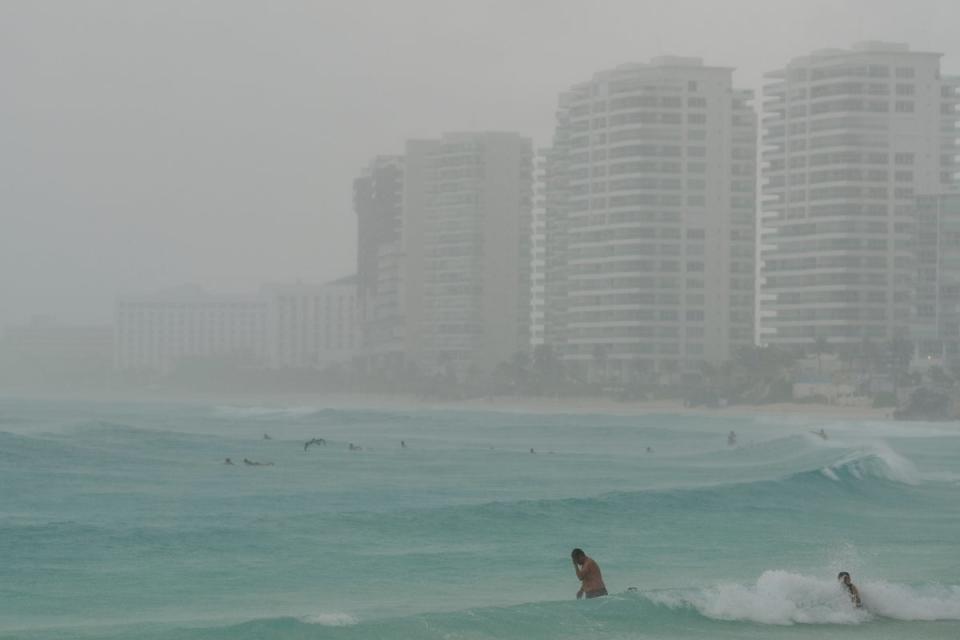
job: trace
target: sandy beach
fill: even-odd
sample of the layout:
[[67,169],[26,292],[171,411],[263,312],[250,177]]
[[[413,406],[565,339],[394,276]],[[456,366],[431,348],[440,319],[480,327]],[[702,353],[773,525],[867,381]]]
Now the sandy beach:
[[888,420],[893,409],[855,406],[796,403],[783,403],[756,405],[735,405],[719,408],[685,407],[681,400],[619,401],[607,398],[499,397],[449,401],[423,400],[411,395],[398,395],[363,393],[282,393],[270,392],[230,393],[197,393],[145,390],[132,392],[112,390],[65,392],[43,392],[0,389],[0,397],[76,400],[99,402],[128,402],[226,405],[246,407],[297,407],[349,409],[367,409],[391,411],[434,410],[463,411],[489,411],[544,414],[586,414],[630,416],[634,415],[667,414],[714,416],[734,416],[783,415],[858,420]]

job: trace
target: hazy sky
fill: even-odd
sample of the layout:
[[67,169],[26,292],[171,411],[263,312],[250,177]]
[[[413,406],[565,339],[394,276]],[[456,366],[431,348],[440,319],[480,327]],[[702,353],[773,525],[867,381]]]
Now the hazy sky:
[[445,130],[501,129],[525,132],[541,145],[549,140],[557,92],[601,69],[662,54],[703,56],[709,63],[737,67],[736,80],[743,86],[758,87],[760,74],[810,50],[870,39],[905,41],[914,48],[945,52],[945,72],[960,71],[960,3],[949,1],[812,0],[791,2],[767,0],[573,0],[319,2],[214,0],[182,2],[0,0],[0,325],[43,313],[78,322],[110,320],[114,293],[191,282],[231,290],[252,288],[264,280],[326,280],[353,271],[355,229],[351,201],[352,179],[372,155],[399,152],[406,137],[434,136]]

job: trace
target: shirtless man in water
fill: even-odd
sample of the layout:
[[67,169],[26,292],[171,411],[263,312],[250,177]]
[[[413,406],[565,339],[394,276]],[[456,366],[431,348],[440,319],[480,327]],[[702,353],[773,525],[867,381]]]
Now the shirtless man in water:
[[847,592],[852,602],[856,608],[862,608],[862,602],[857,587],[852,582],[850,574],[845,571],[843,571],[838,574],[838,579]]
[[603,581],[600,568],[594,560],[586,555],[582,549],[575,548],[571,554],[577,578],[581,581],[581,586],[576,595],[577,599],[585,598],[589,599],[607,595],[607,591]]

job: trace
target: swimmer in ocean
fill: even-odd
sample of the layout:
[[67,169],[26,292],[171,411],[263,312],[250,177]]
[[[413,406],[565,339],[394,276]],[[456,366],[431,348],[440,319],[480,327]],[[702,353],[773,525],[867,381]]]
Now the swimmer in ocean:
[[820,437],[824,440],[828,440],[828,436],[826,432],[825,433],[825,429],[822,428],[818,431],[816,431],[810,432]]
[[727,438],[728,446],[735,446],[737,442],[737,436],[735,432],[736,431],[731,430],[728,435],[728,440]]
[[585,598],[590,599],[607,595],[607,591],[602,578],[601,570],[595,561],[591,558],[587,556],[581,548],[576,548],[571,552],[571,556],[577,577],[581,582],[581,586],[576,595],[577,599]]
[[838,575],[838,579],[847,591],[852,603],[853,603],[856,608],[862,608],[862,602],[857,587],[852,582],[850,574],[845,571],[841,571]]
[[234,464],[231,459],[229,457],[225,459],[224,464],[227,465],[234,465]]
[[326,441],[322,438],[314,438],[304,444],[304,451],[307,451],[308,447],[315,444],[326,446]]

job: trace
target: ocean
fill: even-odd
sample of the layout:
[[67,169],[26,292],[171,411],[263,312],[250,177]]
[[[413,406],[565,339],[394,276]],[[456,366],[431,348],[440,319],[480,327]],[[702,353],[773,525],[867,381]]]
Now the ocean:
[[[487,411],[347,409],[23,400],[0,398],[0,638],[291,639],[487,639],[858,638],[960,638],[960,426],[953,424],[846,421],[789,416],[547,415]],[[569,559],[572,547],[581,547],[601,565],[610,597],[575,601],[578,584]],[[834,578],[839,570],[850,571],[866,606],[855,610]],[[312,437],[326,441],[303,449]]]

